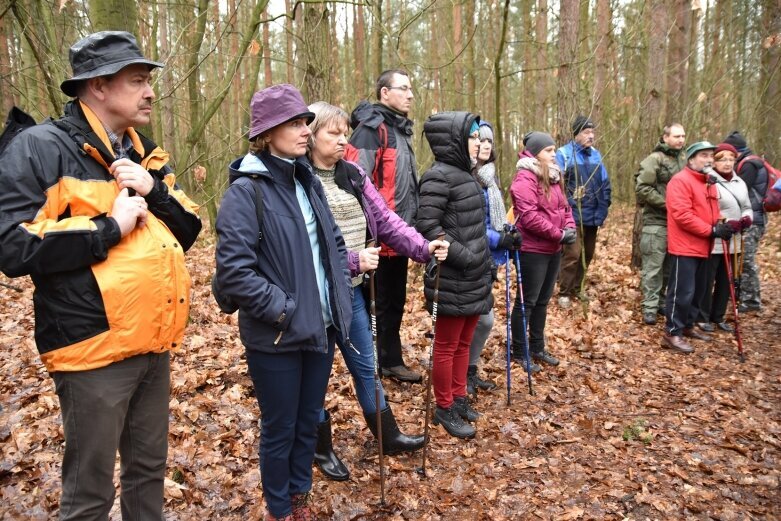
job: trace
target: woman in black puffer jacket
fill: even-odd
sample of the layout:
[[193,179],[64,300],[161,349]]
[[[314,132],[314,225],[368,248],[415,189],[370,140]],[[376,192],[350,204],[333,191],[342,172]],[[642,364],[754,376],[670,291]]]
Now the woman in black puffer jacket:
[[[490,257],[485,229],[485,204],[482,188],[470,173],[476,160],[479,143],[478,131],[479,117],[468,112],[443,112],[429,117],[424,126],[424,132],[434,155],[435,162],[421,178],[419,206],[416,227],[425,238],[432,240],[443,233],[450,244],[448,257],[441,265],[438,305],[438,316],[436,325],[432,377],[437,407],[434,416],[434,424],[442,424],[449,434],[461,438],[472,438],[477,431],[462,420],[475,421],[479,414],[471,408],[466,399],[466,379],[470,346],[479,315],[489,312],[493,305]],[[430,309],[434,293],[435,271],[431,264],[425,276],[425,294]]]

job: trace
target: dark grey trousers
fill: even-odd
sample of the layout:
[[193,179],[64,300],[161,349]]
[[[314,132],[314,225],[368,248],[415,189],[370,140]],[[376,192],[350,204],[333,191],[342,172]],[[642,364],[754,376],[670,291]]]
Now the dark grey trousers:
[[121,512],[123,521],[163,520],[163,487],[167,453],[169,385],[170,380],[169,357],[167,353],[135,356],[98,369],[75,372],[57,372],[52,374],[60,402],[65,438],[65,451],[62,466],[62,492],[59,520],[107,520],[115,498],[114,472],[117,450],[120,455]]

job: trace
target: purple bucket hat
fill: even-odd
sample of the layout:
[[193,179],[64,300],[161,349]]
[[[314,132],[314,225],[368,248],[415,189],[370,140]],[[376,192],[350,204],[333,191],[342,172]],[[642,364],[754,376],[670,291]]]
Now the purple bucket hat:
[[249,140],[253,139],[264,132],[288,121],[300,118],[306,118],[308,124],[315,118],[315,114],[310,111],[298,89],[289,84],[278,84],[254,93],[250,104],[251,122],[249,133]]

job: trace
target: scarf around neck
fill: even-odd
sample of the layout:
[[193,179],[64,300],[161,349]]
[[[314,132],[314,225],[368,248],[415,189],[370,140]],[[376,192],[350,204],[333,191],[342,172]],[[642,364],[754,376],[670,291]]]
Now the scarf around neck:
[[489,217],[489,221],[492,228],[497,231],[502,231],[505,223],[505,217],[506,211],[502,195],[496,183],[495,174],[495,165],[492,161],[480,167],[476,173],[476,177],[482,187],[486,189],[488,197]]

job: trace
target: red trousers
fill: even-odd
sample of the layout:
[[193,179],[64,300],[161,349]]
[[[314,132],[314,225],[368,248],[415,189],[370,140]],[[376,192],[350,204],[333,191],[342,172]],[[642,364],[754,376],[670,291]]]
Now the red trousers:
[[466,396],[466,380],[469,358],[470,347],[479,316],[439,316],[436,323],[432,375],[432,380],[436,404],[441,408],[450,408],[455,398]]

